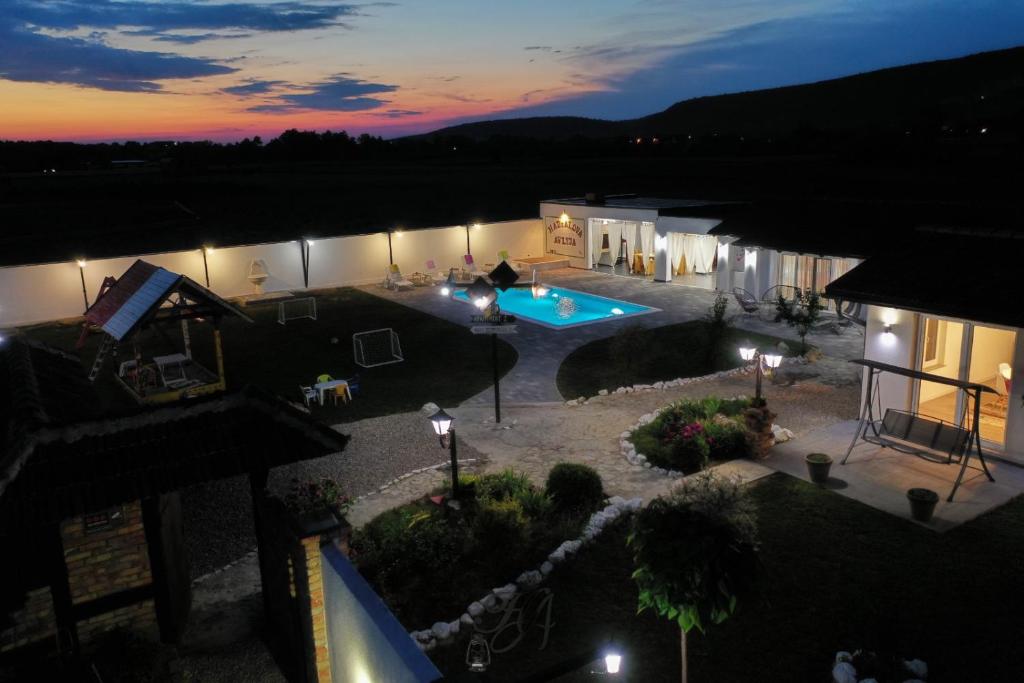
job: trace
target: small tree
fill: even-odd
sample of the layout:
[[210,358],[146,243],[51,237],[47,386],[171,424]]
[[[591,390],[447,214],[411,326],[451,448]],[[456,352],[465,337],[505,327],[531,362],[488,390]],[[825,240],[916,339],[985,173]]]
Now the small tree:
[[731,321],[726,316],[729,300],[725,293],[719,291],[705,318],[708,331],[707,359],[709,366],[713,366],[722,351],[722,347],[731,325]]
[[695,628],[703,633],[709,625],[722,623],[734,613],[740,600],[753,593],[758,564],[757,553],[756,525],[753,505],[737,481],[725,478],[708,471],[687,479],[667,496],[656,498],[636,516],[628,544],[633,552],[636,569],[632,575],[639,588],[639,612],[652,607],[660,615],[677,622],[681,632],[682,682],[687,682],[687,633]]
[[778,314],[778,319],[787,322],[788,326],[795,327],[801,341],[801,354],[806,353],[807,349],[805,338],[812,327],[819,319],[822,306],[819,293],[813,292],[805,294],[798,289],[793,301],[787,300],[781,293],[778,297],[776,307]]

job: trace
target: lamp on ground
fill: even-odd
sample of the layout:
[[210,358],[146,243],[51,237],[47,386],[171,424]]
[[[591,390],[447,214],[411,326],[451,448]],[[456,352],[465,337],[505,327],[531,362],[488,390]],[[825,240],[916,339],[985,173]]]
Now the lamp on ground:
[[459,496],[458,485],[458,472],[456,438],[455,432],[452,426],[454,418],[443,410],[439,408],[436,412],[429,417],[436,435],[438,436],[442,448],[448,448],[450,452],[452,485],[452,499],[457,500]]
[[457,287],[457,281],[454,272],[455,268],[450,268],[448,276],[442,285],[440,292],[442,296],[451,296]]
[[622,654],[616,649],[609,649],[609,650],[604,657],[606,673],[611,674],[619,674],[622,660]]

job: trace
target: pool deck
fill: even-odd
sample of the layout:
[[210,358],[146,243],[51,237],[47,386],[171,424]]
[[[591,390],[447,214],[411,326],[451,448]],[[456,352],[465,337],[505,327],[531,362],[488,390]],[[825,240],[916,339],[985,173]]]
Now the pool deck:
[[[624,327],[635,324],[656,327],[700,319],[706,315],[715,298],[715,292],[699,288],[659,283],[648,279],[616,276],[605,273],[566,268],[545,272],[543,283],[660,309],[652,313],[554,330],[525,320],[518,323],[518,334],[502,336],[520,353],[517,364],[501,381],[502,400],[507,403],[561,402],[571,397],[563,397],[555,386],[558,369],[568,353],[591,341],[611,336]],[[403,291],[391,291],[375,284],[361,288],[367,292],[467,327],[471,326],[469,318],[472,311],[467,304],[441,296],[436,287],[424,287]],[[857,327],[840,334],[825,333],[810,335],[807,340],[830,357],[841,361],[862,356],[864,336]],[[772,335],[799,343],[799,339],[792,329],[783,324],[763,322],[755,318],[744,316],[730,296],[729,315],[735,315],[734,325],[738,328]],[[493,391],[489,388],[465,402],[469,404],[493,402]]]

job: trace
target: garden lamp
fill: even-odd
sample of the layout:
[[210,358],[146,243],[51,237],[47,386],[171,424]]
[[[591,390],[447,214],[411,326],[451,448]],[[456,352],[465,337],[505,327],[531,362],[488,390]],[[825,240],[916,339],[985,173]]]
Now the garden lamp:
[[455,290],[457,286],[457,282],[454,271],[454,268],[450,268],[448,276],[442,286],[440,292],[442,296],[450,296]]
[[606,673],[611,674],[618,674],[620,671],[622,656],[618,650],[612,647],[605,655],[604,658],[606,670]]
[[482,633],[474,633],[470,641],[467,649],[466,660],[470,672],[485,672],[491,661],[490,649],[486,639]]
[[438,437],[442,448],[448,448],[450,452],[452,485],[452,500],[458,500],[458,472],[456,438],[455,431],[451,428],[454,418],[440,408],[429,417],[435,432]]
[[769,370],[773,370],[777,369],[780,365],[782,360],[782,354],[764,354],[764,358],[765,364]]
[[495,288],[482,277],[478,277],[470,286],[466,288],[466,294],[478,309],[485,310],[489,307],[496,301],[497,295]]

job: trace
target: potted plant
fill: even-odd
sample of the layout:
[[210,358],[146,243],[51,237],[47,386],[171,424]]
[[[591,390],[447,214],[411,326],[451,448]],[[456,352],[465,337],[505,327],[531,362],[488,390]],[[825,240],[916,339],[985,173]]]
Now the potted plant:
[[338,528],[344,521],[344,516],[351,505],[351,499],[342,492],[339,484],[332,479],[326,478],[302,482],[296,478],[292,479],[290,488],[284,500],[285,505],[294,518],[297,526],[303,535],[313,535]]
[[932,517],[939,498],[938,494],[930,489],[920,488],[912,488],[907,491],[907,497],[910,503],[911,515],[914,520],[926,523],[930,521]]
[[810,478],[813,483],[820,485],[826,484],[829,478],[830,468],[834,460],[829,455],[822,453],[810,453],[805,458]]

